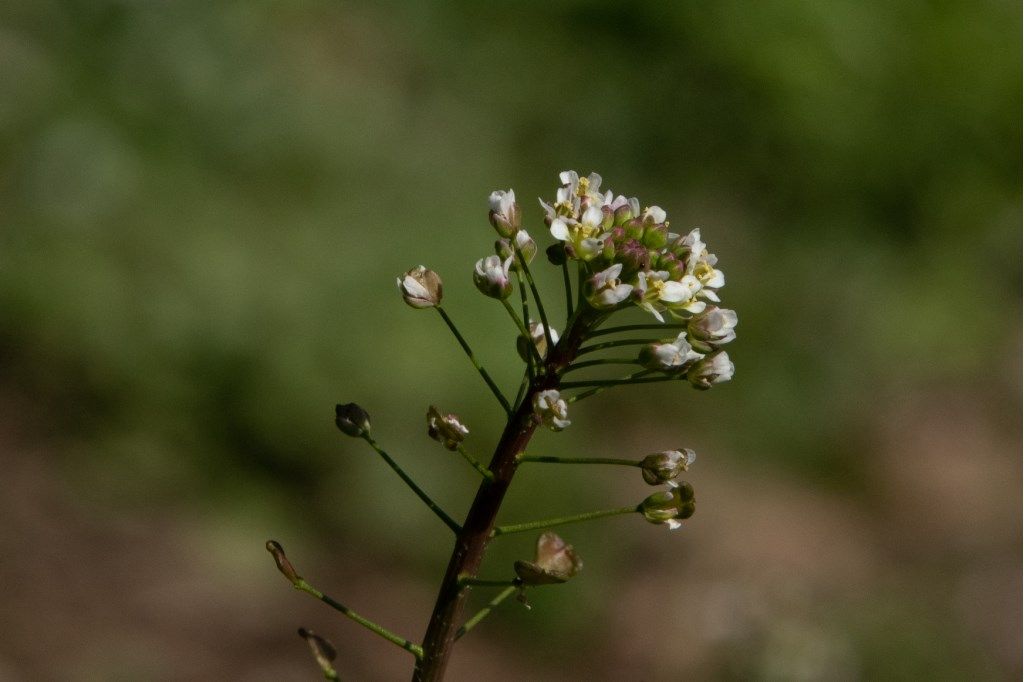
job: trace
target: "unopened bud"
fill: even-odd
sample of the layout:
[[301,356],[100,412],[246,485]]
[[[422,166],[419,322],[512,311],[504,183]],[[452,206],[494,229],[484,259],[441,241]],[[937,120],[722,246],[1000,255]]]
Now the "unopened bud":
[[[543,324],[531,321],[528,325],[528,329],[531,337],[529,341],[521,335],[517,337],[517,351],[519,355],[525,362],[529,362],[532,355],[528,344],[532,342],[537,351],[537,355],[542,359],[546,357],[548,348],[547,345],[547,340]],[[559,333],[555,330],[550,328],[550,333],[553,343],[557,343],[559,339]]]
[[370,422],[368,413],[361,407],[357,404],[353,403],[343,404],[336,405],[336,426],[344,433],[352,437],[364,437],[370,433]]
[[673,487],[668,490],[656,492],[646,498],[641,504],[641,511],[648,522],[656,524],[664,524],[673,530],[682,526],[681,521],[692,516],[695,510],[694,490],[688,482],[683,482],[677,487]]
[[512,293],[512,283],[509,276],[509,271],[512,261],[511,256],[503,261],[497,255],[478,260],[475,266],[473,276],[473,281],[478,290],[490,297],[498,299],[505,299]]
[[732,310],[710,306],[703,312],[692,317],[687,324],[687,330],[692,344],[697,350],[708,352],[735,339],[736,335],[734,329],[737,323],[737,314]]
[[694,363],[687,373],[687,378],[694,387],[703,390],[709,389],[713,385],[731,380],[735,370],[734,365],[725,351],[718,351]]
[[529,235],[527,231],[522,229],[517,232],[513,238],[515,247],[522,255],[527,264],[531,263],[537,254],[538,250],[537,242]]
[[270,540],[266,542],[266,548],[273,557],[278,569],[293,585],[297,585],[301,579],[297,572],[285,554],[282,546],[276,541]]
[[534,562],[520,560],[515,562],[514,569],[524,585],[539,585],[563,583],[577,574],[582,568],[582,561],[572,546],[568,544],[559,536],[552,532],[545,532],[538,538]]
[[437,273],[421,265],[408,271],[401,277],[397,278],[397,284],[405,302],[412,307],[419,308],[437,307],[440,303],[442,298],[442,281]]
[[298,633],[308,644],[315,660],[322,671],[326,679],[337,680],[338,676],[332,665],[337,655],[334,647],[329,641],[310,630],[303,628],[299,628]]
[[654,249],[659,249],[667,244],[667,227],[663,224],[647,225],[642,238],[642,243],[649,248]]
[[490,208],[489,219],[492,225],[501,237],[510,238],[519,230],[521,220],[520,211],[515,199],[514,191],[510,189],[509,191],[498,190],[491,193],[489,199]]
[[682,450],[671,450],[647,455],[641,462],[642,476],[647,483],[653,485],[664,483],[674,486],[673,480],[682,473],[688,470],[689,465],[695,460],[696,454],[693,450],[686,448]]

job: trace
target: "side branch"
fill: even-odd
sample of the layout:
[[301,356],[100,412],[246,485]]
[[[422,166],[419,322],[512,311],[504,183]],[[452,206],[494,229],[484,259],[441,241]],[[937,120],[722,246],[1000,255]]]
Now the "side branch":
[[439,304],[435,308],[445,322],[476,369],[497,399],[508,416],[512,416],[512,408],[498,387],[485,369],[481,366],[471,348],[468,344],[444,309]]

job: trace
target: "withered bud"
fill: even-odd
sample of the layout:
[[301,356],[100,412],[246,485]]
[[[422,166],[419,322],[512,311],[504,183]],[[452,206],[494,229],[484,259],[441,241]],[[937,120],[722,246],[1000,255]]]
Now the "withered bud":
[[337,655],[335,648],[329,641],[312,631],[305,628],[299,628],[298,633],[307,643],[318,665],[321,669],[326,679],[334,680],[338,680],[338,675],[331,664],[335,659]]
[[668,483],[672,485],[671,481],[687,470],[689,466],[696,459],[696,454],[692,449],[684,448],[680,450],[669,450],[648,455],[641,461],[642,476],[647,483],[653,485]]
[[436,307],[440,304],[442,297],[442,282],[440,276],[435,272],[421,265],[407,271],[402,277],[397,278],[397,284],[404,301],[413,308],[425,308]]
[[282,546],[276,541],[272,540],[268,540],[265,545],[267,550],[273,557],[278,569],[293,585],[297,585],[302,579],[298,574],[294,567],[286,556]]
[[539,585],[563,583],[577,574],[582,568],[582,561],[572,546],[567,543],[554,532],[545,532],[538,538],[535,561],[531,562],[520,560],[515,562],[514,569],[524,585]]
[[343,404],[336,405],[336,426],[344,433],[352,437],[364,437],[370,433],[370,423],[368,413],[358,405],[354,403]]

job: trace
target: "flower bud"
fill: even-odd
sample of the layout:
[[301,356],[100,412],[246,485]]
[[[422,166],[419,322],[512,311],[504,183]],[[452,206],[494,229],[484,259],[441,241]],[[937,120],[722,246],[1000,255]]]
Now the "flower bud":
[[687,325],[687,329],[691,343],[697,349],[704,352],[708,352],[735,339],[736,335],[734,329],[738,320],[735,311],[711,306],[703,312],[691,318]]
[[675,486],[673,480],[682,473],[688,470],[689,465],[695,460],[696,454],[693,450],[685,448],[681,450],[670,450],[648,455],[641,461],[641,469],[644,480],[651,485],[666,483],[671,486]]
[[324,675],[326,679],[337,680],[338,676],[332,665],[337,655],[334,647],[328,640],[305,628],[299,628],[298,633],[307,643],[317,663]]
[[559,266],[563,264],[568,260],[564,243],[558,242],[546,248],[546,255],[549,262],[553,265]]
[[538,251],[538,246],[534,239],[529,235],[527,231],[521,229],[513,236],[515,247],[522,255],[528,265],[533,261]]
[[666,372],[677,372],[683,370],[686,365],[703,357],[698,353],[694,352],[687,340],[686,333],[684,332],[679,334],[675,340],[671,342],[649,344],[642,347],[638,356],[638,360],[645,368]]
[[572,423],[568,418],[568,410],[566,401],[561,399],[559,391],[553,389],[549,389],[536,394],[533,399],[533,406],[534,414],[540,418],[541,422],[554,431],[561,431]]
[[498,190],[491,193],[489,197],[490,210],[489,219],[492,225],[501,237],[511,238],[519,229],[521,219],[519,207],[515,200],[514,190],[504,191]]
[[694,363],[687,373],[687,378],[695,388],[702,390],[709,389],[712,385],[729,381],[734,374],[735,368],[728,355],[725,351],[718,351]]
[[[540,358],[545,358],[547,353],[547,339],[544,330],[543,324],[530,321],[528,327],[532,341]],[[517,339],[517,350],[519,355],[525,362],[529,362],[531,355],[527,339],[521,335]],[[559,335],[556,330],[550,328],[550,333],[553,343],[557,343],[559,339]]]
[[654,493],[646,498],[640,506],[645,519],[651,523],[658,524],[666,524],[672,531],[682,526],[681,521],[692,516],[695,510],[695,504],[693,488],[686,482],[682,482],[679,486]]
[[646,227],[642,239],[642,243],[649,248],[659,249],[667,244],[667,227],[663,224],[654,224]]
[[265,547],[270,552],[274,559],[278,569],[293,585],[297,585],[302,579],[286,556],[282,546],[277,541],[271,540],[267,540]]
[[442,280],[436,273],[421,265],[406,272],[404,276],[397,278],[397,284],[405,302],[412,307],[419,308],[437,307],[441,303],[442,293]]
[[640,207],[638,199],[634,198],[627,199],[623,196],[619,196],[613,201],[612,206],[614,213],[614,225],[621,225],[630,220],[640,215]]
[[539,585],[563,583],[577,574],[582,568],[582,561],[573,548],[555,533],[549,531],[544,533],[538,538],[534,562],[519,560],[514,563],[514,570],[524,585]]
[[634,239],[627,239],[616,250],[615,260],[623,264],[626,271],[630,273],[649,269],[651,265],[650,251],[638,241]]
[[456,414],[444,414],[435,406],[431,405],[427,413],[428,433],[429,437],[439,442],[446,448],[455,451],[469,433],[468,428],[463,425]]
[[490,256],[476,262],[473,277],[474,284],[481,292],[490,297],[498,299],[506,299],[511,293],[513,287],[508,273],[512,262],[512,257],[503,260],[497,256]]
[[344,434],[354,437],[364,437],[370,433],[370,423],[368,413],[358,405],[354,403],[343,404],[336,405],[336,425]]

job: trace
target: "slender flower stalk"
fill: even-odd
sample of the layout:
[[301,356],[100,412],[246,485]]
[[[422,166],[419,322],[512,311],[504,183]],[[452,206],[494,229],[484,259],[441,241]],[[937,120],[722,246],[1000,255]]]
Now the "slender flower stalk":
[[427,506],[436,515],[457,535],[461,530],[461,526],[456,522],[431,498],[413,480],[397,463],[394,459],[389,456],[370,435],[366,434],[363,438],[384,460]]
[[552,456],[536,456],[524,455],[519,457],[519,462],[547,463],[570,464],[588,464],[617,465],[637,467],[641,467],[643,462],[636,460],[613,458],[572,458]]
[[569,372],[590,367],[609,365],[638,364],[638,360],[634,357],[632,358],[604,358],[588,361],[574,363],[563,371],[563,375]]
[[[643,377],[653,372],[653,370],[645,369],[618,380],[621,383],[614,383],[617,380],[611,380],[613,383],[602,383],[588,390],[575,395],[566,400],[570,403],[574,403],[589,397],[596,395],[613,386],[626,384],[635,383]],[[564,387],[570,382],[566,382],[561,385]]]
[[491,579],[466,578],[460,581],[460,584],[464,586],[471,586],[492,587],[517,586],[522,584],[522,580],[518,578],[495,580]]
[[511,585],[497,595],[483,608],[470,618],[455,632],[454,639],[458,640],[471,630],[485,618],[504,601],[518,589],[515,585]]
[[[670,381],[685,380],[687,376],[680,374],[655,377],[646,377],[642,378],[642,374],[638,373],[626,378],[618,379],[600,379],[570,382],[562,382],[562,389],[590,387],[610,387],[623,385],[638,384],[660,383]],[[645,370],[645,372],[650,372],[654,370]]]
[[635,345],[641,345],[653,343],[657,343],[660,339],[645,338],[647,339],[623,339],[604,342],[582,347],[579,351],[580,355],[615,347]]
[[554,348],[554,342],[551,334],[551,330],[543,303],[533,278],[527,262],[522,252],[517,250],[517,255],[520,266],[532,292],[534,299],[544,330],[547,342],[548,349]]
[[532,342],[530,333],[522,320],[521,320],[507,300],[501,299],[503,306],[519,330],[520,334],[526,341],[525,345],[529,347],[531,353],[538,364],[543,362],[535,343]]
[[677,324],[666,323],[662,324],[642,324],[626,325],[615,327],[601,329],[597,329],[591,332],[590,336],[594,337],[598,336],[635,331],[658,330],[679,330],[686,329],[687,324]]
[[458,451],[471,466],[487,480],[493,480],[494,476],[492,472],[485,467],[474,457],[468,452],[462,444],[458,444],[457,449]]
[[294,585],[297,589],[313,596],[371,631],[414,655],[417,659],[421,659],[423,655],[422,647],[396,634],[353,611],[330,596],[325,594],[304,580],[300,578],[298,584]]
[[471,348],[457,328],[445,310],[439,304],[436,309],[455,337],[475,368],[484,380],[503,408],[507,415],[511,416],[512,412],[511,407],[501,391],[487,372],[480,364],[477,360]]
[[563,284],[565,292],[566,304],[566,315],[567,319],[571,318],[573,314],[573,295],[567,261],[563,261],[561,267],[563,278]]
[[595,511],[574,515],[543,520],[495,527],[492,532],[493,536],[497,536],[528,531],[540,530],[557,526],[612,516],[639,512],[639,507],[631,506]]

